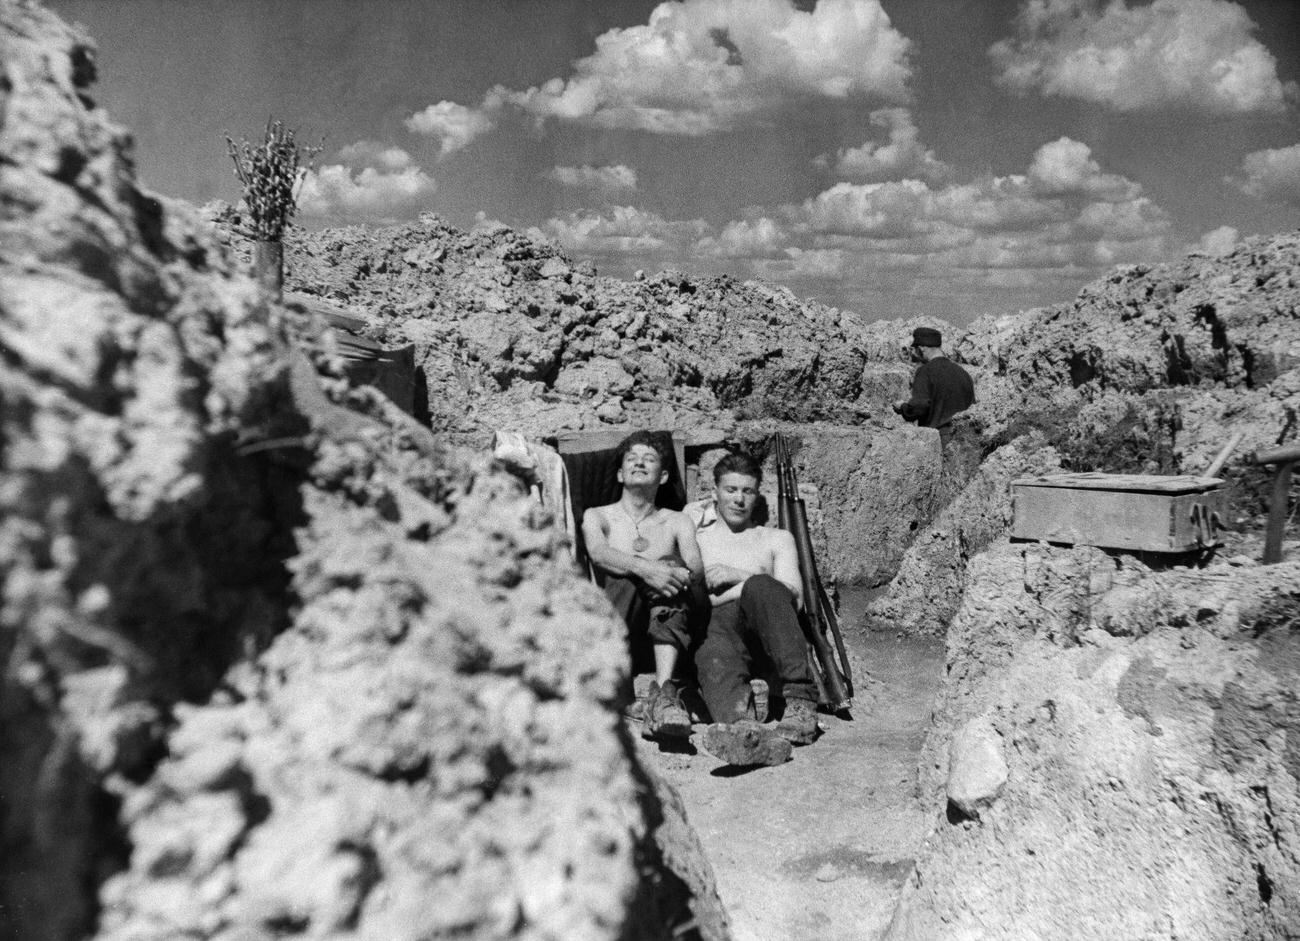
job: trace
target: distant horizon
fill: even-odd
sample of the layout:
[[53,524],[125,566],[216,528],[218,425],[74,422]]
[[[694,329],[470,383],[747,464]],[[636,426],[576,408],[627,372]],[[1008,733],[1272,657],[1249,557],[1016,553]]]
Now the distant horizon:
[[219,5],[171,0],[50,0],[52,10],[84,25],[100,49],[95,100],[134,135],[141,185],[193,203],[239,199],[223,136],[256,138],[270,115],[326,146],[303,191],[303,228],[399,223],[430,210],[463,230],[488,220],[559,243],[567,255],[616,278],[665,269],[786,285],[798,296],[872,320],[929,317],[964,326],[978,316],[1064,303],[1117,264],[1177,261],[1192,249],[1220,252],[1250,234],[1266,236],[1300,227],[1300,47],[1300,5],[1286,0],[747,0],[538,0],[523,5],[502,0],[231,0]]

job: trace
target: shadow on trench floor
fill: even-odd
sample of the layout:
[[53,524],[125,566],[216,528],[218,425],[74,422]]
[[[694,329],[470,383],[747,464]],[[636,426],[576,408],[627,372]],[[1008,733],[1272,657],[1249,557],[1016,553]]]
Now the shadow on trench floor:
[[[636,736],[643,759],[658,768],[679,791],[716,874],[719,892],[738,941],[867,941],[878,937],[887,925],[903,884],[932,821],[916,802],[918,759],[943,671],[942,640],[898,640],[891,634],[848,631],[845,637],[858,690],[851,721],[819,713],[825,731],[815,744],[796,749],[792,760],[778,767],[756,769],[743,774],[717,774],[725,766],[702,750],[695,754],[665,752]],[[852,593],[841,602],[841,623],[856,624],[866,599]]]

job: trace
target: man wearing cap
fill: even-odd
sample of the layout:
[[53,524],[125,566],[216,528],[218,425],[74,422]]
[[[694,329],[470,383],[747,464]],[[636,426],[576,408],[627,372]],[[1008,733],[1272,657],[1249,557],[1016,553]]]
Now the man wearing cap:
[[910,354],[913,361],[921,363],[913,378],[910,399],[897,401],[892,408],[904,418],[922,427],[939,429],[942,444],[946,445],[951,435],[951,420],[954,415],[970,407],[975,401],[973,380],[965,370],[943,354],[941,332],[932,328],[921,327],[914,330]]

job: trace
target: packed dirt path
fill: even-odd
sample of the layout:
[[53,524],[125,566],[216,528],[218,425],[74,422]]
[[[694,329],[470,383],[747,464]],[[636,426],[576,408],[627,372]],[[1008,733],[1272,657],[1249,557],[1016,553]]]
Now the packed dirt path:
[[[825,731],[814,745],[795,749],[794,758],[780,767],[735,771],[701,750],[693,754],[663,752],[653,743],[639,742],[644,757],[678,788],[717,876],[718,890],[738,941],[869,941],[882,935],[931,820],[917,804],[917,763],[943,667],[943,645],[937,640],[897,640],[892,633],[845,632],[858,689],[851,721],[820,714]],[[853,596],[845,601],[841,615],[846,625],[856,624],[864,600]]]

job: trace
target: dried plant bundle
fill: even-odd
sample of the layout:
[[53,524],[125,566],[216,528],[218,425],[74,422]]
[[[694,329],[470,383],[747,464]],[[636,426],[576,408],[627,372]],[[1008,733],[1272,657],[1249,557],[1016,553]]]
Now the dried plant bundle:
[[295,211],[302,183],[321,147],[299,145],[293,130],[285,127],[282,121],[269,120],[262,141],[255,144],[246,139],[239,143],[227,135],[228,151],[234,164],[235,174],[242,185],[247,224],[243,227],[247,236],[264,241],[278,241]]

